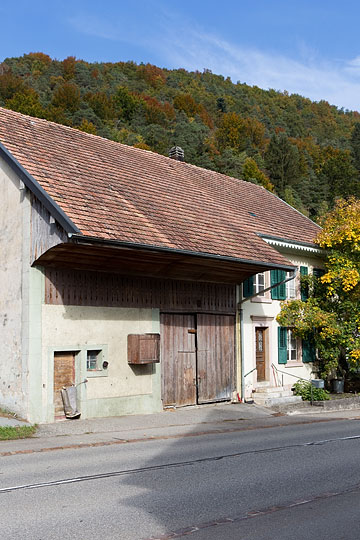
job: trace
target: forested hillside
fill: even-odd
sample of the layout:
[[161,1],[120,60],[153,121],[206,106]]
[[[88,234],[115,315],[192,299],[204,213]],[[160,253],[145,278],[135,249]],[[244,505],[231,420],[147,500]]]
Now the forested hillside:
[[170,148],[175,144],[185,149],[185,161],[263,185],[312,218],[317,219],[330,207],[338,196],[360,195],[360,115],[356,112],[344,111],[323,101],[316,103],[301,96],[273,90],[267,91],[241,83],[233,84],[230,79],[208,72],[188,72],[182,69],[168,70],[151,65],[138,65],[132,62],[104,63],[90,63],[70,57],[62,61],[53,60],[43,53],[31,53],[19,58],[7,58],[0,66],[0,106],[67,125],[120,142],[167,155]]

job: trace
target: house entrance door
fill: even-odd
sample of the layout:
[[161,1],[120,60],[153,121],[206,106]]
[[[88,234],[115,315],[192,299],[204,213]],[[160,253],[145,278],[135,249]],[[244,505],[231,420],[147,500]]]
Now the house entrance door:
[[256,352],[256,358],[257,380],[260,381],[265,381],[265,328],[255,328]]
[[233,388],[235,348],[235,321],[234,316],[206,314],[161,314],[161,351],[162,373],[162,391],[163,403],[164,407],[191,405],[226,400],[230,400]]
[[64,417],[64,411],[61,393],[62,386],[70,386],[75,384],[75,356],[74,352],[54,352],[54,384],[53,388],[54,400],[54,411],[55,417]]

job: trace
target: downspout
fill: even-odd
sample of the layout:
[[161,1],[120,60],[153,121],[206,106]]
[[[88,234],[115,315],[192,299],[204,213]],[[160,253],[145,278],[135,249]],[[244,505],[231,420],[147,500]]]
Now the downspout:
[[275,288],[292,280],[296,278],[297,272],[297,268],[294,268],[291,276],[257,293],[245,298],[242,297],[242,289],[241,292],[241,299],[238,304],[238,308],[240,320],[240,339],[241,347],[240,345],[241,357],[241,401],[245,403],[245,387],[244,364],[244,355],[245,357],[244,348],[244,321],[243,310],[242,306],[245,302],[250,300],[255,297],[259,296],[260,293],[264,293],[269,291]]

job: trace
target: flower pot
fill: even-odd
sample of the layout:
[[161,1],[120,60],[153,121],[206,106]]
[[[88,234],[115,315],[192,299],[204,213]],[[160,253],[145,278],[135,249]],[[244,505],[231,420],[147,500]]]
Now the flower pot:
[[332,381],[332,392],[337,394],[342,393],[344,393],[344,380],[334,379]]

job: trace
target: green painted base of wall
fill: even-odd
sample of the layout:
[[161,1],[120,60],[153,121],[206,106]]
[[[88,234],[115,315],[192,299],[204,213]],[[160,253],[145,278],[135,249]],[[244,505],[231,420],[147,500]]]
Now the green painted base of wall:
[[121,416],[135,414],[148,414],[162,411],[163,409],[161,400],[157,400],[151,395],[139,395],[138,396],[111,398],[103,398],[91,400],[87,400],[82,413],[82,418],[106,417],[115,416]]

